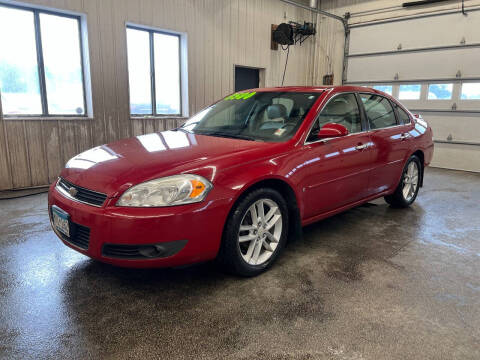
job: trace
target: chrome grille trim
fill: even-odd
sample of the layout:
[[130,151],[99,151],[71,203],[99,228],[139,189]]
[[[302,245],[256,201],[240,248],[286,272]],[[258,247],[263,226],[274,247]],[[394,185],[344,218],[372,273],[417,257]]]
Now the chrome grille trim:
[[[88,205],[98,207],[102,207],[105,202],[107,198],[106,194],[101,193],[78,186],[69,182],[63,178],[59,178],[55,187],[57,191],[65,197],[71,200]],[[76,190],[77,193],[74,196],[68,192],[72,188]]]

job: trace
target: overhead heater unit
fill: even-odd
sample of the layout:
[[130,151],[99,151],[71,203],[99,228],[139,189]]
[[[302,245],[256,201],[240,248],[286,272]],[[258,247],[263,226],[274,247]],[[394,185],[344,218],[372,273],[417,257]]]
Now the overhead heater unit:
[[310,36],[316,34],[316,29],[313,23],[306,22],[305,21],[303,25],[292,21],[288,23],[280,23],[272,33],[273,41],[282,45],[294,45],[298,43],[301,44]]

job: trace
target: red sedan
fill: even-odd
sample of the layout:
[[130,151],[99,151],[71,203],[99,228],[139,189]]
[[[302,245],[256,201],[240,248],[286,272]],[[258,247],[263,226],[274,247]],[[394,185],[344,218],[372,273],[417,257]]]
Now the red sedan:
[[169,267],[216,259],[229,270],[245,276],[256,275],[268,268],[278,257],[289,237],[303,225],[311,223],[382,196],[393,206],[406,207],[413,203],[423,182],[424,168],[430,163],[433,153],[432,131],[425,121],[412,114],[394,99],[386,94],[369,88],[343,86],[339,87],[291,87],[255,89],[231,95],[198,113],[178,129],[134,137],[91,149],[71,159],[49,191],[49,211],[53,230],[66,245],[92,258],[115,265],[134,267]]

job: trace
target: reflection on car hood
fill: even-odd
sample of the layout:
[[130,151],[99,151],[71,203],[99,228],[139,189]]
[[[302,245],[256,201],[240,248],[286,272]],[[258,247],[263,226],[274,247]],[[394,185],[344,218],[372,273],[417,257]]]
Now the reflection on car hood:
[[186,172],[203,170],[207,167],[214,170],[211,175],[209,180],[213,181],[217,167],[228,167],[242,162],[242,156],[263,149],[274,146],[276,144],[253,141],[198,135],[177,131],[166,131],[159,133],[152,133],[118,141],[113,143],[100,146],[86,151],[69,160],[61,175],[69,181],[77,185],[106,194],[110,197],[132,185],[152,179]]

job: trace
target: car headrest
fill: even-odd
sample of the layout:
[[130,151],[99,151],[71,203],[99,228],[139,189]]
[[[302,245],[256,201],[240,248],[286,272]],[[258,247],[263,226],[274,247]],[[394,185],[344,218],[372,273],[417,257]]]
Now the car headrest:
[[281,104],[273,104],[267,107],[267,116],[269,119],[282,118],[286,118],[287,116],[287,111],[285,106]]
[[352,104],[342,99],[337,99],[339,100],[334,100],[330,103],[328,104],[326,109],[327,115],[340,116],[345,116],[346,114],[354,112],[354,109]]
[[293,108],[290,113],[290,118],[296,117],[300,116],[300,109],[298,108]]

